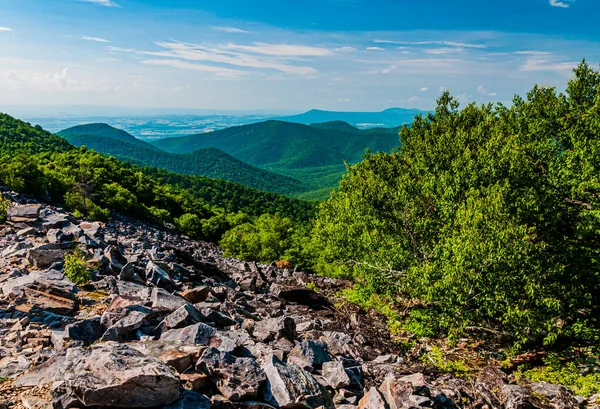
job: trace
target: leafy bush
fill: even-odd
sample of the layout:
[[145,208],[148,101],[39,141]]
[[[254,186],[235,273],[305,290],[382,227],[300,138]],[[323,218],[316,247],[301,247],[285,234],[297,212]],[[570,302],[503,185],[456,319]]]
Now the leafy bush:
[[66,277],[70,279],[74,284],[80,285],[84,284],[92,280],[92,274],[90,270],[81,259],[74,255],[67,254],[65,257],[64,269],[64,273]]
[[12,204],[11,200],[5,199],[0,193],[0,223],[2,223],[6,222],[8,214],[8,212]]
[[600,267],[599,263],[600,221],[600,75],[583,63],[568,86],[568,95],[558,94],[554,89],[535,87],[524,100],[516,96],[513,107],[471,104],[458,111],[458,102],[446,92],[439,100],[435,113],[420,117],[400,132],[401,146],[392,154],[366,154],[363,162],[349,168],[337,191],[321,206],[314,230],[314,241],[320,257],[316,265],[321,273],[354,277],[366,295],[379,294],[398,302],[407,301],[410,306],[405,325],[423,335],[434,333],[458,337],[474,326],[509,335],[517,346],[533,343],[553,344],[561,337],[598,341],[597,311],[600,306]]
[[577,362],[573,361],[563,362],[557,355],[552,355],[544,360],[544,366],[528,369],[522,367],[514,374],[517,379],[526,379],[532,382],[546,382],[554,384],[563,385],[570,389],[577,395],[588,397],[594,394],[600,393],[600,372],[597,371],[598,361],[588,367],[585,363],[579,366]]

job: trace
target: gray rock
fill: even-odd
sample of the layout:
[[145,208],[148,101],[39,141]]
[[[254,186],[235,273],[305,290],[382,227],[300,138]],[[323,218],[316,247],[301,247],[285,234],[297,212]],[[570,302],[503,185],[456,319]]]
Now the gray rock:
[[176,371],[167,365],[154,358],[148,357],[127,345],[110,342],[93,346],[87,350],[79,348],[71,349],[67,355],[62,369],[55,379],[52,389],[53,401],[58,402],[72,402],[79,401],[81,406],[104,406],[130,408],[145,408],[171,404],[179,399],[179,379]]
[[54,214],[46,218],[45,218],[42,224],[43,229],[47,232],[52,229],[59,229],[66,226],[70,223],[69,219],[67,215],[59,214]]
[[8,219],[14,222],[35,222],[39,217],[40,211],[42,206],[38,204],[27,204],[25,205],[14,205],[8,209],[7,215]]
[[161,407],[161,409],[211,409],[211,400],[204,395],[196,392],[189,391],[182,392],[179,400],[169,405]]
[[27,259],[32,266],[36,268],[42,268],[47,267],[57,262],[64,260],[64,250],[56,249],[48,249],[42,248],[40,246],[29,249],[27,252]]
[[286,408],[306,408],[315,409],[321,406],[328,408],[333,407],[332,399],[327,392],[310,373],[293,364],[287,366],[272,354],[265,359],[262,368],[267,377],[267,383],[264,392],[264,400],[277,407]]
[[214,323],[215,326],[220,327],[226,327],[231,326],[237,324],[232,318],[225,314],[212,308],[208,307],[200,308],[200,311],[203,316],[203,321],[207,322]]
[[100,317],[80,321],[67,325],[64,332],[64,337],[71,340],[82,341],[86,345],[90,345],[99,339],[107,329],[100,323]]
[[331,359],[328,349],[327,344],[324,340],[305,340],[293,348],[288,357],[288,362],[292,362],[299,366],[304,367],[306,366],[314,368],[319,368],[326,362],[330,361]]
[[181,342],[207,346],[210,345],[211,339],[217,332],[214,328],[202,323],[198,323],[184,328],[169,330],[161,335],[160,340],[167,341],[177,341]]
[[223,396],[232,401],[238,401],[251,399],[257,397],[260,389],[266,380],[266,375],[253,358],[237,358],[227,352],[222,352],[212,347],[204,351],[196,367],[201,367],[211,378]]
[[101,322],[107,328],[105,333],[100,337],[104,341],[116,341],[123,342],[129,340],[136,339],[138,330],[146,325],[150,326],[153,324],[152,320],[157,318],[156,313],[150,309],[138,305],[134,305],[107,311],[102,315]]
[[150,299],[152,303],[152,308],[158,309],[166,311],[172,312],[187,304],[187,301],[180,296],[174,295],[165,290],[161,288],[153,288]]
[[146,268],[146,277],[148,282],[156,286],[164,289],[168,291],[172,292],[177,290],[177,286],[171,278],[169,274],[162,268],[152,261],[148,261]]
[[132,342],[128,344],[133,348],[141,352],[145,355],[153,357],[175,368],[179,373],[183,373],[194,367],[206,347],[193,344],[182,343],[175,341],[151,340],[142,342]]
[[122,268],[119,274],[119,280],[127,281],[132,282],[143,284],[145,285],[146,282],[145,275],[142,269],[138,269],[134,263],[126,263]]
[[332,361],[323,363],[322,370],[322,375],[323,377],[333,389],[338,389],[350,386],[351,384],[351,379],[349,375],[343,365],[342,361]]
[[164,319],[159,326],[162,331],[186,327],[203,321],[202,317],[198,311],[190,304],[186,304],[179,308]]
[[278,318],[273,318],[264,320],[256,323],[254,327],[253,336],[261,342],[267,342],[280,339],[285,338],[291,341],[295,340],[297,337],[295,322],[292,317],[280,317]]

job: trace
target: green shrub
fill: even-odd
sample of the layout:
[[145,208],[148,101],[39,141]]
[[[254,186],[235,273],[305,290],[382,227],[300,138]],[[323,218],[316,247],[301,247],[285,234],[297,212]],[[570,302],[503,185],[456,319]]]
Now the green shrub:
[[557,355],[552,355],[544,360],[544,366],[529,369],[522,367],[514,374],[517,379],[526,379],[532,382],[546,382],[554,384],[563,385],[570,389],[577,395],[588,397],[594,394],[600,393],[600,373],[597,369],[598,362],[588,365],[571,361],[563,362]]
[[407,301],[411,307],[404,326],[422,334],[460,336],[474,326],[510,336],[517,348],[531,343],[552,345],[560,338],[597,342],[600,331],[596,311],[600,306],[600,173],[600,75],[582,63],[568,87],[568,95],[558,94],[555,89],[535,87],[524,100],[516,96],[512,107],[470,104],[459,111],[457,101],[447,93],[442,96],[434,113],[417,117],[410,127],[404,127],[400,134],[401,146],[393,153],[366,154],[363,162],[349,168],[337,191],[320,208],[314,231],[315,253],[321,258],[316,264],[320,273],[351,277],[369,293]]
[[2,223],[6,222],[8,214],[8,212],[12,204],[11,200],[5,199],[1,194],[0,196],[0,223]]
[[65,257],[64,269],[64,273],[66,277],[70,279],[74,284],[80,285],[84,284],[92,280],[92,274],[90,270],[86,265],[81,259],[74,255],[67,254]]

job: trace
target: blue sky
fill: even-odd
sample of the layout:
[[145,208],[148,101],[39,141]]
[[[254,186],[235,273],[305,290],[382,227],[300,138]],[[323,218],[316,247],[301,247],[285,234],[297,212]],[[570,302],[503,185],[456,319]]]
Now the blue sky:
[[0,107],[11,105],[93,105],[161,108],[186,108],[231,110],[268,109],[304,110],[314,108],[341,110],[379,110],[391,107],[431,108],[442,91],[447,88],[462,101],[510,101],[514,94],[525,94],[535,83],[563,88],[577,62],[584,58],[596,66],[600,60],[600,31],[597,26],[600,7],[599,0],[431,0],[427,1],[379,0],[0,0]]

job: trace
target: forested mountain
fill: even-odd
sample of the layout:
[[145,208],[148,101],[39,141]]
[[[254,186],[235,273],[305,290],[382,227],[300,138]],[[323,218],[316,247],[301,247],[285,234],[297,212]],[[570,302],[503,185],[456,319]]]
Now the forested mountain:
[[343,112],[327,111],[314,109],[302,114],[276,118],[277,120],[307,124],[341,121],[363,128],[384,127],[395,127],[411,123],[416,115],[423,114],[426,112],[415,109],[391,108],[380,112]]
[[261,192],[235,183],[202,177],[176,174],[150,167],[143,168],[103,156],[93,151],[74,147],[61,138],[4,114],[0,114],[0,184],[20,192],[29,193],[62,205],[73,211],[98,219],[106,218],[111,210],[162,224],[169,223],[176,225],[181,231],[216,241],[228,229],[251,216],[276,212],[299,222],[308,220],[314,213],[314,204],[288,198],[281,195]]
[[[109,155],[142,166],[153,166],[177,173],[221,179],[245,185],[252,188],[275,193],[279,193],[291,195],[301,193],[306,190],[300,181],[249,165],[216,148],[204,148],[187,154],[174,154],[163,151],[124,132],[136,141],[132,143],[130,138],[121,138],[117,144],[112,137],[104,136],[102,131],[97,134],[93,132],[107,129],[101,128],[89,129],[85,126],[72,128],[58,133],[75,146],[84,146],[100,153]],[[78,128],[82,128],[88,133],[80,135],[74,132]],[[111,128],[115,131],[120,131],[115,135],[122,135],[120,130]]]
[[84,124],[65,129],[57,133],[57,135],[62,137],[73,144],[72,139],[76,137],[81,138],[86,136],[91,137],[98,137],[114,139],[146,149],[153,150],[159,150],[152,145],[139,139],[138,139],[124,130],[118,129],[107,124],[103,123],[95,123],[91,124]]
[[326,197],[331,189],[335,187],[345,169],[344,161],[352,164],[360,161],[366,149],[376,152],[382,151],[389,152],[399,144],[398,128],[361,130],[341,122],[336,122],[311,126],[281,121],[267,121],[260,123],[246,125],[208,133],[179,138],[170,138],[152,142],[156,146],[172,153],[183,153],[206,147],[216,147],[247,163],[295,178],[309,185],[313,190],[326,189],[316,197]]

